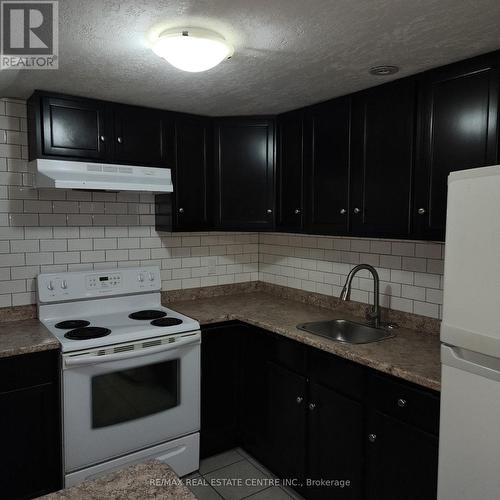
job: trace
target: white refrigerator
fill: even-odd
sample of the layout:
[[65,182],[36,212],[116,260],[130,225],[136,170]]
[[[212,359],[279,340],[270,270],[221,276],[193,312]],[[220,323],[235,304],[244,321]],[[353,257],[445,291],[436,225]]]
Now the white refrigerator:
[[444,282],[443,317],[441,328],[441,351],[442,373],[438,489],[438,500],[500,500],[500,165],[450,173],[449,177]]

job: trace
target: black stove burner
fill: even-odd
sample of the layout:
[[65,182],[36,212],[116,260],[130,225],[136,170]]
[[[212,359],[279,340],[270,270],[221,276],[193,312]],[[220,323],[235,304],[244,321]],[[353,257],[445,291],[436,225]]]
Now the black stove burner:
[[112,331],[110,329],[99,327],[85,327],[81,328],[77,328],[67,332],[64,336],[69,339],[74,340],[84,340],[102,337],[109,335]]
[[89,323],[91,322],[84,320],[68,320],[57,323],[54,328],[63,329],[73,329],[85,327],[91,324]]
[[182,319],[174,318],[165,317],[151,321],[151,325],[162,327],[174,326],[178,325],[182,323]]
[[160,318],[162,318],[167,315],[167,313],[163,311],[157,310],[141,310],[143,311],[139,311],[129,314],[128,318],[132,319],[137,320],[152,320]]

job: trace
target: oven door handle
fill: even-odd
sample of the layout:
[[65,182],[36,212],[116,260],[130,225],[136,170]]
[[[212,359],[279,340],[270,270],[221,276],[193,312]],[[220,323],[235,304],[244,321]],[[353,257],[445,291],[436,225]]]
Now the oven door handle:
[[189,337],[184,338],[168,344],[160,346],[128,351],[122,353],[98,355],[99,356],[87,356],[85,355],[72,357],[70,356],[64,358],[64,363],[65,367],[69,367],[105,363],[103,362],[119,361],[159,353],[166,351],[173,351],[189,344],[200,344],[200,337],[198,333]]

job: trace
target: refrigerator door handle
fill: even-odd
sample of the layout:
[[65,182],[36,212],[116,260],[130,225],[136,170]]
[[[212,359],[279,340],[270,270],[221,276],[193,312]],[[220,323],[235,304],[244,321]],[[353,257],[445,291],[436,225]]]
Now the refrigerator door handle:
[[500,359],[487,355],[464,349],[443,344],[441,348],[441,358],[442,364],[453,367],[493,380],[500,382]]

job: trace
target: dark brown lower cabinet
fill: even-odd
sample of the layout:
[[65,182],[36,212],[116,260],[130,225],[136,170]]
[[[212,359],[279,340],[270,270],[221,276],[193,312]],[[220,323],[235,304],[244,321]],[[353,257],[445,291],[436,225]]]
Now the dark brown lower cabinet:
[[299,485],[304,483],[306,452],[306,426],[307,382],[306,378],[274,363],[268,363],[269,377],[268,427],[270,443],[270,451],[268,463],[269,468],[281,479],[297,483]]
[[361,499],[363,490],[362,479],[363,464],[361,458],[363,454],[363,407],[360,402],[353,400],[319,384],[311,383],[308,410],[308,472],[307,477],[310,482],[306,487],[305,494],[308,499],[325,499],[332,498],[346,500]]
[[367,444],[366,449],[367,467],[366,499],[371,500],[435,500],[437,493],[438,450],[438,437],[419,429],[404,422],[376,411],[369,412],[367,423]]
[[334,355],[306,346],[299,342],[244,324],[235,322],[212,326],[202,332],[202,418],[201,439],[203,456],[240,446],[308,500],[435,500],[437,485],[439,394],[429,390],[380,373]]
[[62,484],[61,441],[58,351],[22,355],[0,360],[0,441],[1,445],[0,464],[0,489],[2,498],[9,499],[32,498],[60,489]]

